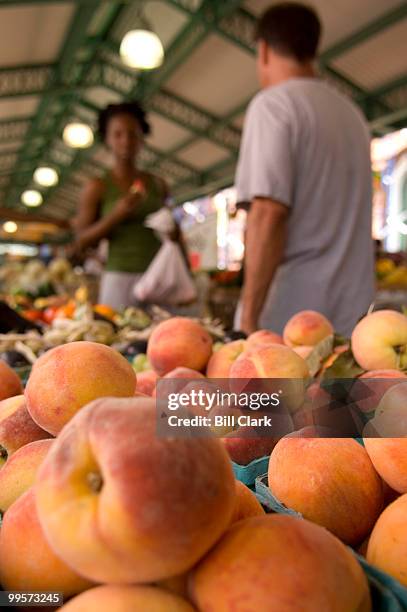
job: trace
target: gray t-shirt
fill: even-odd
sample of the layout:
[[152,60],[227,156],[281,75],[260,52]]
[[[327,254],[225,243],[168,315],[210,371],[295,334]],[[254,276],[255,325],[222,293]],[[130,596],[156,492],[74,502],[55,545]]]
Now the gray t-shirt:
[[288,234],[284,259],[275,276],[259,324],[281,333],[286,322],[295,313],[304,309],[314,309],[326,315],[339,333],[349,335],[357,321],[367,310],[374,297],[374,268],[373,243],[371,235],[372,208],[370,150],[370,135],[362,114],[351,101],[317,78],[296,78],[262,91],[251,102],[246,116],[236,180],[239,202],[249,202],[256,197],[270,198],[289,207]]

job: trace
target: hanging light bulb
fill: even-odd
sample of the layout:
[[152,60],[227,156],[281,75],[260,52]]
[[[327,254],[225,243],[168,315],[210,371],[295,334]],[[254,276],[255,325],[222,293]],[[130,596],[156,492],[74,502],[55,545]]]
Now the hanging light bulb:
[[65,143],[69,146],[73,148],[78,148],[82,149],[90,147],[94,141],[94,136],[91,128],[86,124],[78,122],[73,122],[66,125],[63,132],[63,139]]
[[55,186],[58,182],[59,178],[57,173],[52,167],[40,167],[35,170],[34,175],[34,179],[36,183],[42,186],[47,187]]
[[8,221],[4,223],[2,227],[3,227],[4,232],[9,233],[14,233],[16,232],[18,228],[17,224],[13,221]]
[[124,36],[120,46],[120,54],[123,62],[130,67],[142,70],[151,70],[160,67],[164,60],[164,48],[158,36],[153,31],[143,28],[130,31]]
[[43,198],[40,192],[36,190],[27,190],[22,193],[21,199],[23,203],[24,204],[29,207],[36,207],[41,205],[43,201]]

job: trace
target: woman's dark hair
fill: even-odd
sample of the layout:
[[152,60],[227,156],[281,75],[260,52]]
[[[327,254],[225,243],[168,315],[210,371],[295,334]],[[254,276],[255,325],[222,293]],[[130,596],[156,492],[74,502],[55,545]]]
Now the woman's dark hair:
[[151,130],[150,124],[147,120],[145,111],[139,103],[135,102],[124,102],[122,103],[109,105],[99,113],[98,122],[98,133],[102,141],[104,141],[106,136],[107,128],[109,122],[113,117],[124,114],[130,115],[136,119],[140,126],[143,134],[146,135],[150,134]]
[[258,21],[256,32],[256,40],[264,40],[268,46],[283,55],[294,58],[300,62],[315,59],[321,35],[321,23],[316,12],[311,7],[298,3],[287,2],[274,5],[267,10]]

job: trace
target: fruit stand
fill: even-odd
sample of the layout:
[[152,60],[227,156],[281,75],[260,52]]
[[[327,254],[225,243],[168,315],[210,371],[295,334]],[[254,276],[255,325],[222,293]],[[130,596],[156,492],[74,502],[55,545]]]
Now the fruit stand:
[[[400,312],[383,310],[365,316],[348,339],[338,337],[327,319],[314,311],[299,312],[287,324],[282,337],[263,329],[246,338],[230,339],[213,322],[168,316],[144,321],[129,333],[134,355],[113,348],[112,337],[85,339],[66,335],[32,353],[32,366],[26,385],[4,360],[0,360],[0,505],[2,520],[0,531],[0,583],[6,592],[60,593],[55,609],[85,611],[119,601],[128,609],[207,610],[215,600],[228,608],[236,597],[250,601],[250,610],[277,609],[285,597],[305,596],[312,610],[332,609],[405,610],[407,605],[406,557],[407,453],[405,422],[399,417],[406,386],[407,317]],[[200,408],[210,423],[202,433],[157,435],[158,417],[170,416],[162,398],[211,391],[214,384],[241,394],[239,384],[250,379],[253,392],[276,380],[301,383],[301,393],[288,401],[287,435],[279,435],[250,424],[250,410],[220,403]],[[324,433],[321,406],[325,406],[333,383],[356,380],[373,391],[357,404],[365,420],[362,430],[346,437]],[[95,306],[92,311],[112,320],[117,340],[121,331],[119,316]],[[201,414],[192,402],[183,405],[191,422]],[[67,320],[65,311],[54,318],[60,333]],[[33,343],[35,329],[26,344]],[[393,337],[385,330],[398,330]]]

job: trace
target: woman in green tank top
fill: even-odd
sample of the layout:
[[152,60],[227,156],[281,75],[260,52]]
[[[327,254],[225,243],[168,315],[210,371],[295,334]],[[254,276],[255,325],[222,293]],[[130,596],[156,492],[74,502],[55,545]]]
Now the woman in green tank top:
[[112,169],[106,173],[104,177],[91,179],[86,186],[82,194],[78,215],[74,223],[77,237],[77,247],[81,250],[97,245],[102,239],[108,238],[109,248],[106,270],[102,277],[99,301],[118,309],[135,302],[132,293],[134,285],[150,264],[160,247],[160,242],[152,230],[143,226],[146,217],[164,206],[168,197],[167,185],[161,178],[141,171],[137,168],[137,156],[142,146],[144,137],[149,134],[150,128],[143,110],[137,103],[125,103],[109,106],[99,114],[99,133],[103,141],[113,155],[114,163]]

